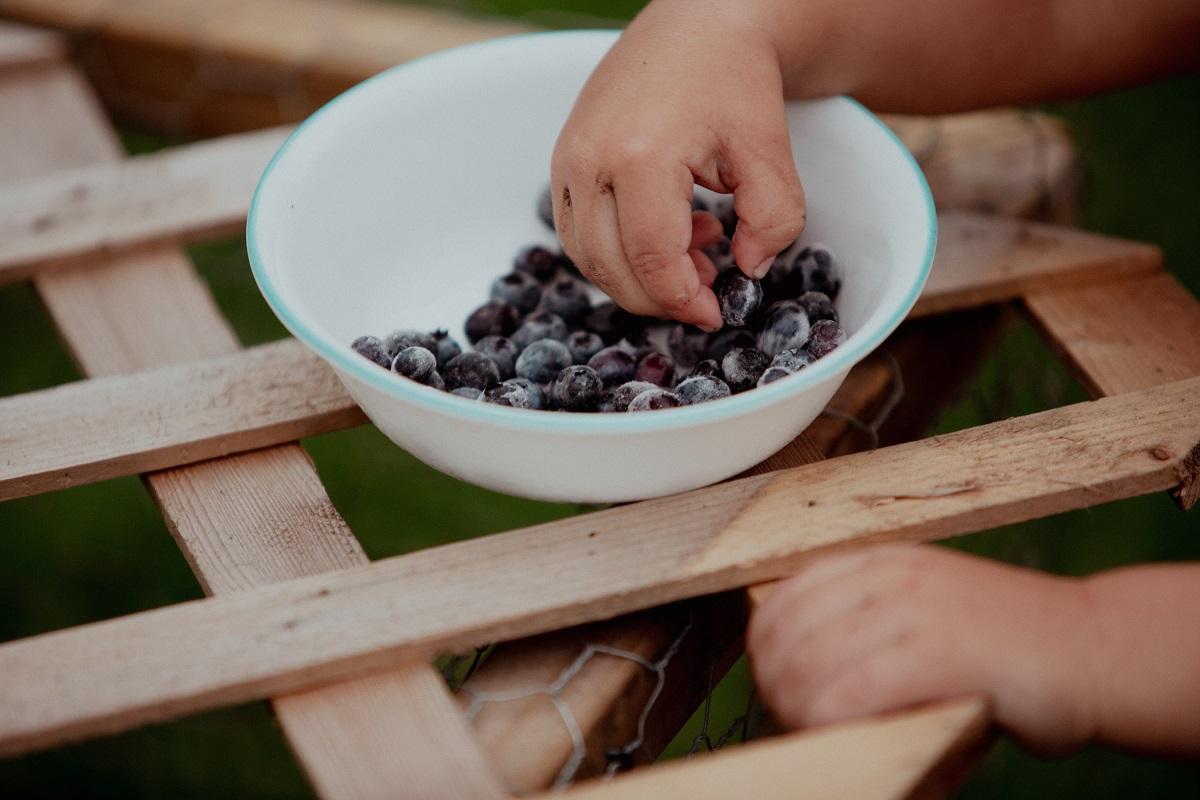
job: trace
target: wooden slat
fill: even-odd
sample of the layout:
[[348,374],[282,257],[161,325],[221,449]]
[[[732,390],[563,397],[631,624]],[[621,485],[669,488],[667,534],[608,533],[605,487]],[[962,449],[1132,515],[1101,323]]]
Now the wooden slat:
[[[289,445],[147,476],[146,482],[206,592],[217,594],[367,562],[365,554],[327,497],[306,454],[297,445]],[[500,793],[440,676],[428,664],[392,662],[398,671],[274,701],[284,731],[318,793],[324,797],[392,797],[398,784],[431,797],[495,796]],[[158,248],[78,269],[62,269],[36,276],[35,285],[84,372],[95,375],[120,373],[231,352],[238,344],[187,259],[178,250]],[[11,180],[118,158],[121,149],[86,86],[72,68],[55,65],[21,73],[19,81],[0,74],[0,177]],[[381,740],[403,745],[403,751],[383,751]]]
[[1116,277],[1156,271],[1163,263],[1160,249],[1152,245],[1113,238],[1061,226],[1053,226],[1015,219],[958,212],[944,212],[939,215],[937,253],[927,286],[910,316],[917,317],[1012,299],[1030,291],[1087,284]]
[[250,199],[259,176],[290,129],[273,129],[174,148],[118,162],[100,164],[0,186],[0,282],[28,278],[35,270],[81,262],[85,259],[169,243],[184,243],[239,233],[243,229]]
[[941,773],[956,770],[956,759],[968,755],[989,723],[984,703],[970,700],[931,706],[872,720],[833,726],[815,731],[772,738],[691,761],[678,761],[629,773],[606,783],[596,781],[581,785],[562,795],[571,800],[612,800],[654,798],[665,800],[775,800],[784,796],[812,800],[900,800],[917,796],[925,787],[939,782]]
[[319,0],[158,0],[137,3],[123,0],[0,0],[0,15],[38,25],[51,26],[71,33],[78,57],[110,109],[140,123],[180,133],[211,134],[254,129],[299,120],[342,90],[390,66],[449,47],[529,29],[514,23],[460,15],[421,6],[379,2],[326,3]]
[[939,208],[953,208],[988,214],[1041,219],[1061,223],[1075,222],[1078,161],[1072,142],[1062,123],[1049,116],[1016,109],[996,109],[937,117],[912,117],[887,114],[884,119],[910,148],[921,165]]
[[[270,345],[207,362],[172,367],[153,373],[74,384],[0,402],[0,500],[138,472],[182,465],[213,457],[275,444],[361,422],[363,418],[326,365],[294,341]],[[1014,297],[1022,290],[1093,282],[1116,275],[1137,275],[1158,268],[1161,253],[1154,247],[1060,228],[1006,220],[948,214],[942,230],[945,244],[914,314],[940,312],[950,308]],[[830,406],[861,417],[862,408],[846,408],[848,397],[884,394],[893,377],[886,361],[876,358],[858,367]],[[86,267],[60,277],[58,285],[80,287],[58,303],[62,326],[79,326],[98,315],[87,303],[92,296]],[[171,313],[137,275],[168,262],[155,255],[128,261],[130,276],[113,291],[113,303],[128,303],[118,292],[136,292],[150,313]],[[845,435],[845,426],[820,420],[812,433],[819,445],[833,447],[830,437]],[[185,263],[158,279],[176,281],[184,295],[196,289]],[[108,359],[125,339],[92,350]],[[160,321],[173,337],[181,334],[168,315]],[[87,331],[88,342],[114,329],[106,324],[98,331]],[[767,463],[782,465],[789,459],[786,450]],[[138,338],[133,345],[156,346],[159,341]],[[188,311],[192,318],[209,313],[202,308]],[[189,349],[198,342],[185,335]]]
[[0,500],[126,475],[192,463],[360,424],[366,419],[347,394],[334,372],[296,340],[290,339],[225,356],[121,376],[98,378],[0,400]]
[[1054,290],[1030,292],[1024,300],[1036,323],[1046,332],[1049,343],[1071,363],[1078,378],[1094,396],[1116,394],[1200,375],[1200,304],[1171,274],[1161,273],[1141,278]]
[[791,574],[811,551],[862,541],[941,538],[1178,486],[1186,459],[1200,455],[1200,379],[1193,379],[759,477],[407,555],[348,569],[52,633],[0,646],[1,753],[12,753],[385,668],[403,657],[421,657],[529,635]]
[[63,57],[66,49],[58,35],[36,28],[0,21],[0,70],[36,65]]

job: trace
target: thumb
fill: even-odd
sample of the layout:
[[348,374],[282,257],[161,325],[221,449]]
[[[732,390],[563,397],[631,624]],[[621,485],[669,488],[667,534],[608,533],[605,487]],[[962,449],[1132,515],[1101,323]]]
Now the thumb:
[[804,192],[797,174],[791,152],[785,137],[777,152],[766,158],[758,157],[742,164],[734,163],[734,200],[738,221],[732,244],[734,258],[739,267],[749,276],[759,279],[765,275],[775,257],[795,240],[804,228],[806,220]]

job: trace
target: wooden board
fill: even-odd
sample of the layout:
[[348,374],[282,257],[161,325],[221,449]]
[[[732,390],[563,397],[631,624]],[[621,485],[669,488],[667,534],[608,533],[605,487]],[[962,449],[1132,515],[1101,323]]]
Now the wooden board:
[[255,129],[299,120],[344,89],[388,67],[456,45],[529,29],[514,23],[467,16],[415,5],[374,2],[323,2],[319,0],[156,0],[136,3],[123,0],[0,0],[0,15],[38,25],[56,27],[71,34],[76,55],[110,108],[122,116],[157,129],[190,134],[212,134]]
[[228,355],[136,373],[92,379],[0,400],[0,500],[132,474],[193,463],[233,453],[289,442],[307,436],[360,424],[366,420],[331,369],[298,342],[290,339]]
[[560,796],[575,800],[641,800],[646,797],[667,800],[775,800],[784,796],[811,800],[900,800],[916,796],[924,787],[938,781],[940,772],[956,770],[956,760],[969,755],[989,723],[985,704],[975,699],[931,706],[912,711],[754,742],[741,747],[689,761],[676,761],[622,775],[607,783],[595,781],[583,784]]
[[[362,422],[363,418],[330,369],[296,341],[286,341],[202,362],[173,366],[153,372],[78,383],[0,402],[0,500],[155,469],[160,469],[280,443]],[[1002,219],[946,214],[941,236],[945,242],[914,314],[942,312],[950,308],[1014,297],[1021,291],[1099,281],[1116,276],[1136,276],[1159,268],[1161,255],[1155,247],[1060,228]],[[861,416],[863,408],[846,409],[847,397],[883,395],[894,378],[885,359],[875,357],[857,368],[830,407]],[[177,282],[185,296],[196,290],[187,265],[152,257],[126,261],[130,278],[119,285],[139,295],[150,310],[165,308],[138,276],[142,271],[171,262],[173,271],[156,279]],[[58,285],[79,287],[57,304],[63,326],[80,326],[98,314],[86,304],[92,295],[86,265],[60,277]],[[832,450],[830,437],[843,435],[845,427],[818,422],[813,434],[820,445]],[[197,325],[220,325],[220,320],[199,321],[208,310],[198,307],[187,311]],[[87,342],[110,333],[111,325],[87,331]],[[766,462],[775,465],[793,464],[786,450]],[[92,350],[111,358],[112,348],[125,344],[124,339]],[[159,321],[170,336],[180,329],[167,317]],[[114,293],[113,303],[130,302]]]
[[1171,274],[1161,273],[1140,278],[1028,293],[1024,301],[1034,321],[1045,331],[1047,342],[1072,366],[1077,377],[1094,397],[1120,393],[1200,375],[1200,304]]
[[[366,562],[365,554],[328,499],[306,454],[296,445],[289,445],[148,476],[147,484],[206,592],[217,594]],[[402,773],[407,784],[431,797],[492,796],[500,794],[440,677],[428,664],[401,665],[402,671],[275,701],[276,713],[316,790],[323,797],[391,797]],[[178,250],[158,248],[77,269],[64,269],[36,276],[35,285],[84,372],[95,375],[114,374],[231,352],[238,344],[187,259]],[[23,70],[18,79],[0,74],[0,178],[14,179],[116,159],[121,151],[89,90],[74,70],[64,65],[48,65],[35,71]],[[405,744],[403,753],[382,752],[374,738]]]
[[167,243],[184,243],[242,233],[257,178],[291,129],[269,130],[182,146],[130,159],[74,169],[0,186],[0,282],[27,278],[37,270]]
[[[791,574],[811,551],[862,541],[941,538],[1177,486],[1185,477],[1184,464],[1200,455],[1200,379],[1193,379],[924,440],[452,545],[325,574],[42,635],[0,646],[0,672],[8,678],[0,688],[0,753],[12,753],[384,669],[400,658],[420,658],[574,625],[690,597],[718,592]],[[134,663],[121,655],[137,651]]]
[[927,285],[910,316],[917,317],[1012,299],[1029,292],[1093,283],[1116,277],[1148,273],[1158,270],[1163,262],[1160,249],[1152,245],[1107,237],[1066,227],[1041,224],[1024,220],[957,212],[942,212],[938,219],[939,228],[935,261]]

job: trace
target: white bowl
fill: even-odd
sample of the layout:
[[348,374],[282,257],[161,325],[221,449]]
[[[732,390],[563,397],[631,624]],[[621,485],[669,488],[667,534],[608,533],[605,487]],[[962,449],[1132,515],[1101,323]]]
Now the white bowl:
[[453,49],[391,69],[351,89],[315,113],[285,142],[264,172],[249,213],[247,237],[252,270],[267,301],[289,330],[331,364],[371,420],[393,441],[430,465],[459,478],[506,493],[555,501],[598,502],[628,501],[679,492],[722,480],[761,461],[795,437],[819,414],[851,368],[897,327],[919,295],[934,253],[935,215],[929,190],[912,156],[884,125],[856,102],[843,98],[788,104],[794,156],[808,197],[808,240],[829,244],[847,271],[837,306],[849,340],[831,354],[792,377],[734,397],[685,408],[629,414],[581,414],[520,410],[472,401],[424,387],[379,368],[351,351],[348,344],[362,334],[382,335],[396,328],[448,328],[463,344],[462,323],[523,244],[555,241],[535,215],[536,199],[546,183],[553,143],[583,82],[616,38],[611,31],[579,31],[516,36]]

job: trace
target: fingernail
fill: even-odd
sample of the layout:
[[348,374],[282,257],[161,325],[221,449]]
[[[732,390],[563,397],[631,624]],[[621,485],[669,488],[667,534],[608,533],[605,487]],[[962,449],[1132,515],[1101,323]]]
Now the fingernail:
[[754,269],[753,274],[756,279],[762,279],[769,271],[774,261],[774,257],[769,257],[764,260]]
[[697,324],[697,327],[704,332],[710,334],[717,332],[720,328],[720,326],[711,326],[703,324]]

